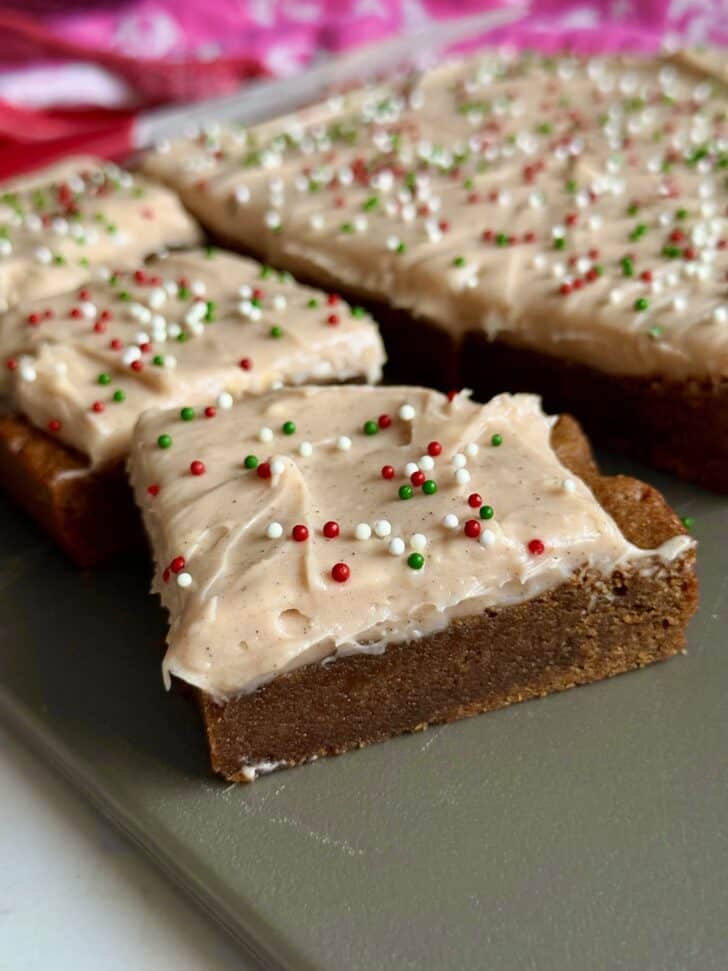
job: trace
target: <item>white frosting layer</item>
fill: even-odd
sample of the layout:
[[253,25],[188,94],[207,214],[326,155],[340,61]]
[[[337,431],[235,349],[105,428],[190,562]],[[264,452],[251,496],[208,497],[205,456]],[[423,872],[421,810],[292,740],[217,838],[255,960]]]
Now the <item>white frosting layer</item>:
[[[642,551],[629,543],[586,486],[560,463],[550,445],[551,419],[543,414],[536,397],[501,395],[482,407],[461,394],[452,399],[422,388],[331,387],[287,390],[244,400],[214,422],[182,422],[175,413],[146,412],[137,428],[128,468],[150,537],[157,566],[154,584],[171,616],[164,670],[222,698],[253,689],[267,679],[305,663],[353,651],[379,652],[391,643],[415,638],[446,627],[454,618],[527,600],[559,585],[584,567],[606,576],[616,568],[643,563],[646,570],[682,554],[693,542],[681,535],[655,551]],[[412,484],[409,499],[410,476],[419,470],[432,485]],[[268,464],[269,478],[260,475],[250,455]],[[171,446],[159,448],[159,435],[170,435]],[[328,521],[338,525],[338,535],[326,535]],[[203,474],[191,474],[193,462],[203,462]],[[383,476],[383,466],[392,466],[392,478]],[[350,575],[335,577],[344,563]]]
[[194,407],[202,403],[225,408],[244,392],[259,393],[278,385],[379,379],[385,355],[377,329],[363,312],[316,290],[296,284],[288,274],[279,274],[253,261],[219,251],[191,252],[153,261],[133,271],[120,272],[48,301],[36,302],[6,316],[0,341],[11,364],[11,403],[34,423],[88,456],[96,466],[126,454],[136,419],[147,407]]
[[620,374],[723,378],[728,375],[727,229],[725,76],[713,59],[692,54],[672,58],[591,60],[481,57],[440,68],[401,88],[356,93],[311,113],[314,119],[291,120],[246,132],[213,130],[192,141],[182,141],[144,159],[145,168],[177,188],[191,210],[212,230],[295,272],[312,273],[324,283],[383,300],[434,321],[457,337],[470,330]]
[[27,301],[50,297],[83,283],[91,276],[92,268],[107,263],[115,268],[133,265],[145,255],[165,246],[192,245],[200,240],[200,232],[173,194],[161,187],[108,163],[89,157],[74,157],[24,177],[0,183],[0,312]]

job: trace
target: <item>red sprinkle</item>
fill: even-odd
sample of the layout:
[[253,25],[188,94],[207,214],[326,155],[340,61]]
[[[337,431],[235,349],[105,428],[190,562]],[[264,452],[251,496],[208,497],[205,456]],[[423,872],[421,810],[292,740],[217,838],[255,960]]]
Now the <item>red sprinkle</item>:
[[395,472],[394,468],[390,465],[384,465],[381,470],[381,474],[384,479],[391,480],[394,476]]
[[36,326],[41,322],[41,315],[37,313],[30,313],[27,318],[27,322],[29,325]]
[[569,295],[572,291],[572,285],[566,282],[565,282],[560,285],[559,292],[563,295]]
[[340,528],[338,523],[334,521],[327,521],[323,527],[323,535],[327,538],[332,539],[338,537],[340,533]]
[[141,371],[144,367],[144,363],[139,359],[132,361],[131,366],[132,370],[137,372]]
[[193,460],[190,465],[190,472],[194,475],[199,476],[205,473],[206,469],[204,463],[199,460]]
[[88,289],[84,288],[79,290],[78,296],[80,300],[84,301],[88,301],[90,298],[90,293]]
[[6,362],[6,366],[7,370],[12,371],[16,370],[18,366],[17,360],[13,358],[9,358]]
[[169,580],[170,574],[170,570],[166,567],[162,574],[163,578],[163,580],[166,584]]
[[240,360],[239,365],[243,370],[248,370],[252,369],[253,364],[250,358],[245,357]]
[[333,306],[337,305],[340,301],[339,295],[334,293],[330,293],[327,298],[328,305]]
[[438,441],[432,441],[427,445],[427,450],[428,454],[432,457],[436,457],[440,455],[442,451],[442,444]]
[[545,547],[543,542],[539,539],[536,538],[529,541],[528,546],[529,552],[533,555],[541,555],[545,551]]
[[70,312],[70,317],[74,319],[80,319],[82,316],[82,311],[77,307],[73,307]]
[[452,402],[457,395],[459,394],[459,390],[451,390],[447,392],[447,398],[449,402]]
[[334,581],[341,583],[346,582],[350,576],[350,568],[345,562],[340,562],[335,564],[331,571],[331,575]]
[[426,478],[425,473],[420,470],[411,473],[410,480],[415,487],[420,487],[424,482]]
[[337,326],[340,321],[339,315],[333,313],[327,316],[327,324],[330,326]]
[[61,422],[57,419],[51,419],[48,423],[47,427],[49,431],[53,433],[58,432],[61,428]]
[[479,508],[483,504],[481,495],[477,493],[472,493],[468,498],[468,503],[470,507],[475,508]]
[[300,524],[298,524],[293,527],[291,535],[294,541],[299,542],[303,542],[307,540],[309,536],[309,532],[307,526]]
[[171,562],[169,568],[173,573],[177,574],[181,572],[185,569],[186,563],[186,559],[182,556],[176,556]]
[[392,419],[390,415],[386,414],[381,414],[378,419],[378,424],[381,429],[386,429],[390,427],[392,423]]
[[641,280],[648,283],[652,282],[653,276],[652,272],[649,270],[644,270],[640,276]]
[[97,400],[92,404],[92,408],[93,412],[98,413],[102,413],[105,409],[105,405],[103,401]]
[[204,414],[206,418],[215,418],[217,411],[214,406],[207,406],[204,410]]
[[263,462],[258,465],[256,472],[258,476],[263,479],[269,479],[271,476],[271,470],[269,462]]
[[475,539],[479,537],[481,530],[480,524],[477,520],[471,519],[466,521],[464,528],[464,532],[467,537]]
[[110,348],[113,350],[119,350],[124,346],[121,340],[117,338],[113,338],[110,342]]
[[106,330],[106,325],[103,321],[99,320],[94,324],[93,330],[97,333],[104,333]]
[[150,496],[155,497],[159,494],[160,490],[160,486],[157,484],[152,484],[147,487],[147,492]]

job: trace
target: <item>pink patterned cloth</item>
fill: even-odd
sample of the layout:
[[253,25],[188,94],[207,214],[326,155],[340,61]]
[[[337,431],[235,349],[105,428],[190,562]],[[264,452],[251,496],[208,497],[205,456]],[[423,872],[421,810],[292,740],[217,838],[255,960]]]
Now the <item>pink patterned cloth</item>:
[[[11,0],[0,5],[0,99],[28,107],[78,104],[120,107],[198,98],[231,91],[251,75],[289,75],[324,51],[338,51],[428,22],[516,4],[516,0],[213,0],[111,0],[95,5],[76,0]],[[533,0],[530,13],[518,23],[494,32],[489,39],[548,51],[567,46],[581,51],[633,49],[650,51],[666,40],[684,44],[728,44],[728,0]]]

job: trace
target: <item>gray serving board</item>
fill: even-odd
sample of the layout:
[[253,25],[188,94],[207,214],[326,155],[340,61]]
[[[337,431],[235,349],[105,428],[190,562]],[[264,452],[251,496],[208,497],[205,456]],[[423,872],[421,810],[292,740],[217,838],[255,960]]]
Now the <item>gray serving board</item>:
[[237,937],[247,958],[263,968],[375,971],[495,969],[709,971],[728,968],[728,501],[646,470],[636,470],[662,488],[680,513],[696,517],[703,604],[690,629],[688,655],[631,675],[264,778],[252,786],[229,787],[211,777],[195,709],[180,695],[165,696],[158,672],[166,621],[155,599],[147,595],[149,568],[141,556],[90,574],[79,574],[16,512],[0,500],[0,712]]

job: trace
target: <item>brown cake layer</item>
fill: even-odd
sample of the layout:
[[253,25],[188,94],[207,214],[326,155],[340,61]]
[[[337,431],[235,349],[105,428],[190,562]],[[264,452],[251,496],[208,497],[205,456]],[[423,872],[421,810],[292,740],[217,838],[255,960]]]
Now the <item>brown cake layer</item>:
[[[547,594],[521,604],[485,612],[453,622],[447,630],[412,642],[391,646],[381,655],[356,654],[325,664],[310,664],[283,675],[251,693],[222,704],[198,692],[214,770],[232,781],[249,781],[255,767],[291,766],[507,705],[604,678],[669,657],[683,648],[685,625],[698,605],[693,553],[650,575],[641,575],[638,570],[618,571],[607,578],[582,573]],[[613,516],[626,536],[638,546],[652,549],[684,529],[659,492],[636,480],[620,476],[600,477],[584,435],[574,420],[563,416],[553,431],[553,442],[562,461],[591,485],[603,507]]]
[[718,492],[728,492],[728,379],[674,381],[657,376],[645,377],[612,374],[545,354],[511,346],[501,341],[488,341],[483,334],[470,334],[463,345],[461,377],[464,385],[473,388],[477,399],[486,401],[499,391],[529,390],[541,394],[546,412],[574,411],[592,438],[629,453],[641,460]]
[[[728,379],[673,381],[659,376],[643,377],[616,375],[551,355],[519,348],[499,340],[489,340],[481,331],[469,331],[461,341],[435,323],[345,289],[338,292],[347,302],[363,305],[378,322],[387,352],[386,381],[430,386],[446,392],[454,388],[472,387],[478,400],[486,401],[499,392],[530,392],[542,395],[546,412],[574,414],[594,439],[712,490],[728,493]],[[314,266],[297,262],[284,267],[310,286],[337,289],[334,281],[317,272]],[[228,248],[241,251],[240,245],[230,238],[217,239]],[[242,248],[246,255],[265,261],[265,254]]]
[[18,416],[0,414],[0,485],[51,537],[58,546],[80,567],[91,567],[144,542],[142,526],[125,473],[123,461],[95,471],[89,471],[87,459]]

